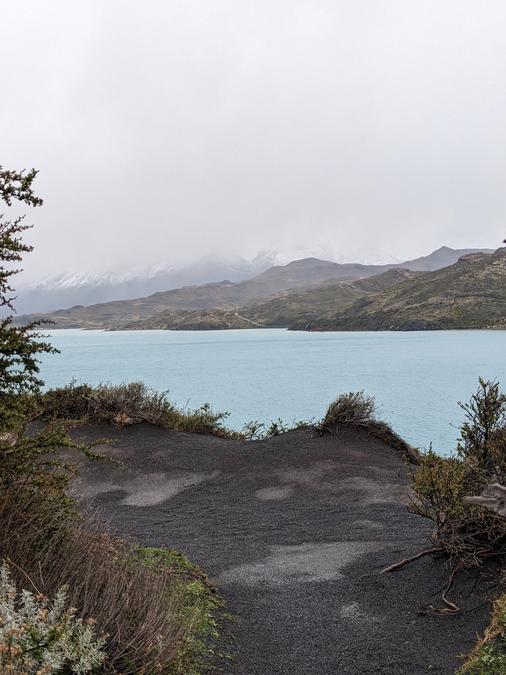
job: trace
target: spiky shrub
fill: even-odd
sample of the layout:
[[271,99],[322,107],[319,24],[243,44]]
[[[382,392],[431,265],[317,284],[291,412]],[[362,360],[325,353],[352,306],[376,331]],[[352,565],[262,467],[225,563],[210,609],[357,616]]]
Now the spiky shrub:
[[345,427],[349,426],[366,428],[376,416],[376,406],[374,397],[365,395],[363,391],[345,393],[339,396],[330,404],[324,417],[321,423],[322,428],[330,430],[336,429],[340,426]]
[[335,401],[330,404],[324,417],[315,427],[322,433],[336,433],[343,428],[361,429],[399,451],[404,458],[413,463],[417,464],[419,460],[418,451],[407,443],[386,423],[378,419],[375,398],[367,395],[362,391],[341,394]]
[[25,589],[18,591],[11,577],[8,565],[4,562],[0,569],[0,672],[5,673],[48,674],[60,672],[65,669],[74,673],[89,673],[98,667],[103,663],[105,656],[102,649],[106,640],[97,636],[91,619],[86,622],[76,616],[76,610],[68,605],[66,588],[59,589],[52,600],[41,594],[36,594]]
[[503,482],[506,478],[506,430],[505,425],[506,397],[501,393],[498,383],[480,380],[478,389],[469,402],[460,405],[466,415],[456,453],[453,457],[440,457],[431,451],[424,456],[421,465],[412,478],[413,496],[410,506],[411,511],[433,521],[435,527],[432,537],[434,549],[451,557],[456,569],[476,567],[489,558],[503,559],[506,554],[506,521],[490,511],[465,503],[464,497],[480,494],[489,482]]

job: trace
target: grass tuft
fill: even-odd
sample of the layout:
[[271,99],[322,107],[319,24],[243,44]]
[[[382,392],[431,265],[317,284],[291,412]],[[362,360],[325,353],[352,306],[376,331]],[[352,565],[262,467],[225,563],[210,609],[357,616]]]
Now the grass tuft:
[[185,409],[177,407],[169,400],[167,392],[159,392],[148,387],[142,382],[123,383],[119,385],[103,384],[94,387],[73,381],[66,386],[50,390],[40,396],[40,406],[42,415],[53,418],[78,420],[84,422],[104,422],[124,426],[144,422],[179,431],[211,435],[242,440],[243,435],[227,428],[224,423],[230,413],[213,411],[208,403],[196,409]]
[[418,451],[401,438],[388,424],[378,419],[376,404],[374,397],[365,395],[363,391],[343,393],[330,405],[324,417],[315,428],[321,433],[337,433],[340,428],[348,428],[363,429],[372,436],[399,451],[402,456],[411,463],[419,464],[420,458]]

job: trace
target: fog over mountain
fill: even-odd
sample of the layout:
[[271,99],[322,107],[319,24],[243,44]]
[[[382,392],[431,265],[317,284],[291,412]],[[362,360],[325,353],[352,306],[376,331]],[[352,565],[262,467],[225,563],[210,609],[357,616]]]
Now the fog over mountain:
[[264,252],[258,255],[251,261],[239,258],[228,260],[216,258],[205,258],[185,267],[156,266],[144,269],[133,269],[123,272],[110,272],[82,274],[68,272],[60,275],[48,277],[38,282],[21,284],[17,291],[16,309],[18,313],[49,311],[78,304],[84,305],[143,296],[159,291],[177,288],[183,286],[209,283],[227,279],[238,282],[261,273],[281,259],[273,253]]
[[[308,272],[308,282],[321,281],[327,278],[360,278],[393,266],[402,266],[417,271],[430,271],[453,264],[463,255],[479,250],[491,252],[493,249],[454,249],[444,246],[426,256],[406,261],[390,261],[381,265],[358,262],[330,261],[310,256],[295,261],[275,252],[261,252],[252,260],[239,259],[229,260],[214,258],[203,259],[192,265],[180,268],[160,267],[133,270],[122,273],[99,273],[83,275],[69,273],[45,279],[38,283],[22,285],[18,288],[16,306],[18,314],[48,312],[77,305],[90,305],[117,300],[126,300],[182,287],[203,285],[221,281],[241,282],[258,276],[262,279],[276,278],[281,273],[286,275],[286,269],[296,269],[295,286],[305,282],[300,270],[304,265]],[[289,289],[291,282],[287,281],[284,286]]]
[[279,251],[289,260],[315,255],[335,260],[385,263],[422,255],[444,243],[454,248],[482,246],[496,248],[504,237],[506,157],[506,51],[505,47],[506,3],[496,0],[425,0],[257,0],[254,4],[232,0],[170,2],[147,0],[142,3],[90,0],[84,3],[28,0],[22,3],[4,3],[0,33],[2,64],[0,120],[2,131],[2,165],[17,168],[36,166],[41,171],[36,185],[46,204],[28,215],[37,226],[29,236],[35,247],[17,284],[31,285],[63,275],[120,275],[154,268],[185,269],[209,257],[227,261],[252,260],[260,250]]
[[[38,318],[49,319],[58,327],[96,327],[122,324],[140,318],[144,319],[164,309],[201,309],[238,306],[255,299],[267,298],[292,289],[309,287],[331,280],[359,280],[395,269],[407,269],[417,272],[427,272],[454,264],[460,257],[477,252],[477,248],[456,250],[446,247],[442,247],[427,256],[394,264],[382,265],[365,265],[361,263],[339,263],[311,257],[271,266],[252,277],[251,272],[256,264],[247,264],[228,271],[241,272],[245,280],[234,281],[228,278],[201,284],[192,284],[175,288],[168,285],[169,281],[175,282],[178,277],[177,270],[172,276],[162,275],[158,278],[140,276],[136,278],[122,281],[106,277],[101,282],[98,277],[91,283],[80,283],[81,279],[66,279],[59,285],[40,288],[36,296],[19,296],[17,305],[28,306],[36,299],[43,306],[47,306],[64,298],[69,299],[70,295],[88,298],[113,294],[113,301],[88,302],[87,307],[81,303],[67,307],[61,305],[59,310],[53,313],[20,314],[17,320],[23,323]],[[157,282],[162,285],[156,293],[118,298],[119,293],[126,293],[135,288],[144,288]],[[181,270],[179,274],[203,273],[203,268]],[[264,256],[255,259],[260,268],[268,259]],[[480,250],[486,253],[493,252],[486,249]],[[73,287],[67,282],[77,282]],[[249,276],[244,277],[249,268]]]

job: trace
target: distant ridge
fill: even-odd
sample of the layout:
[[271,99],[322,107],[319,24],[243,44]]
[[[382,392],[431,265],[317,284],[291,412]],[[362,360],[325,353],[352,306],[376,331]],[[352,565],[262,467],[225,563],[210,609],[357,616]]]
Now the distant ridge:
[[322,317],[308,323],[296,323],[292,328],[315,330],[426,330],[449,329],[498,328],[506,329],[506,248],[500,248],[492,254],[478,253],[467,253],[452,265],[433,272],[425,272],[374,295],[362,298],[332,316]]
[[307,288],[333,280],[352,281],[377,275],[392,269],[408,269],[416,272],[453,264],[461,256],[480,251],[480,249],[467,249],[457,250],[443,247],[427,256],[399,264],[379,265],[364,265],[357,263],[338,263],[312,258],[306,258],[283,265],[273,266],[250,279],[239,282],[221,281],[158,292],[145,297],[94,304],[89,306],[80,305],[50,313],[22,316],[17,319],[17,323],[25,323],[36,318],[48,319],[60,328],[110,328],[145,320],[162,311],[183,311],[218,309],[226,310],[280,294],[293,289]]

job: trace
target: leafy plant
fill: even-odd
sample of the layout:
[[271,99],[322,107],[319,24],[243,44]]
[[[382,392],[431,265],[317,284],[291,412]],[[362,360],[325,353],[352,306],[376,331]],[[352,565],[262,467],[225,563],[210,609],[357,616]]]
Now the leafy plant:
[[61,672],[64,667],[74,673],[89,673],[102,664],[105,658],[103,650],[105,639],[96,635],[92,618],[84,622],[76,616],[76,610],[68,606],[66,589],[62,588],[57,591],[52,602],[42,594],[35,594],[27,590],[18,591],[11,578],[8,565],[4,562],[0,569],[0,669],[2,673],[48,674]]
[[[30,398],[22,395],[37,392],[42,383],[38,376],[38,355],[55,351],[50,344],[41,340],[42,336],[36,330],[40,323],[35,322],[23,327],[14,327],[12,314],[0,319],[0,435],[7,432],[27,415]],[[19,270],[16,266],[22,259],[23,254],[29,252],[33,249],[23,241],[22,234],[31,227],[24,224],[24,215],[10,221],[0,214],[0,307],[14,311],[11,279]],[[0,200],[9,207],[15,199],[32,207],[41,206],[42,200],[34,194],[33,185],[37,173],[33,168],[30,172],[6,170],[0,165]]]

